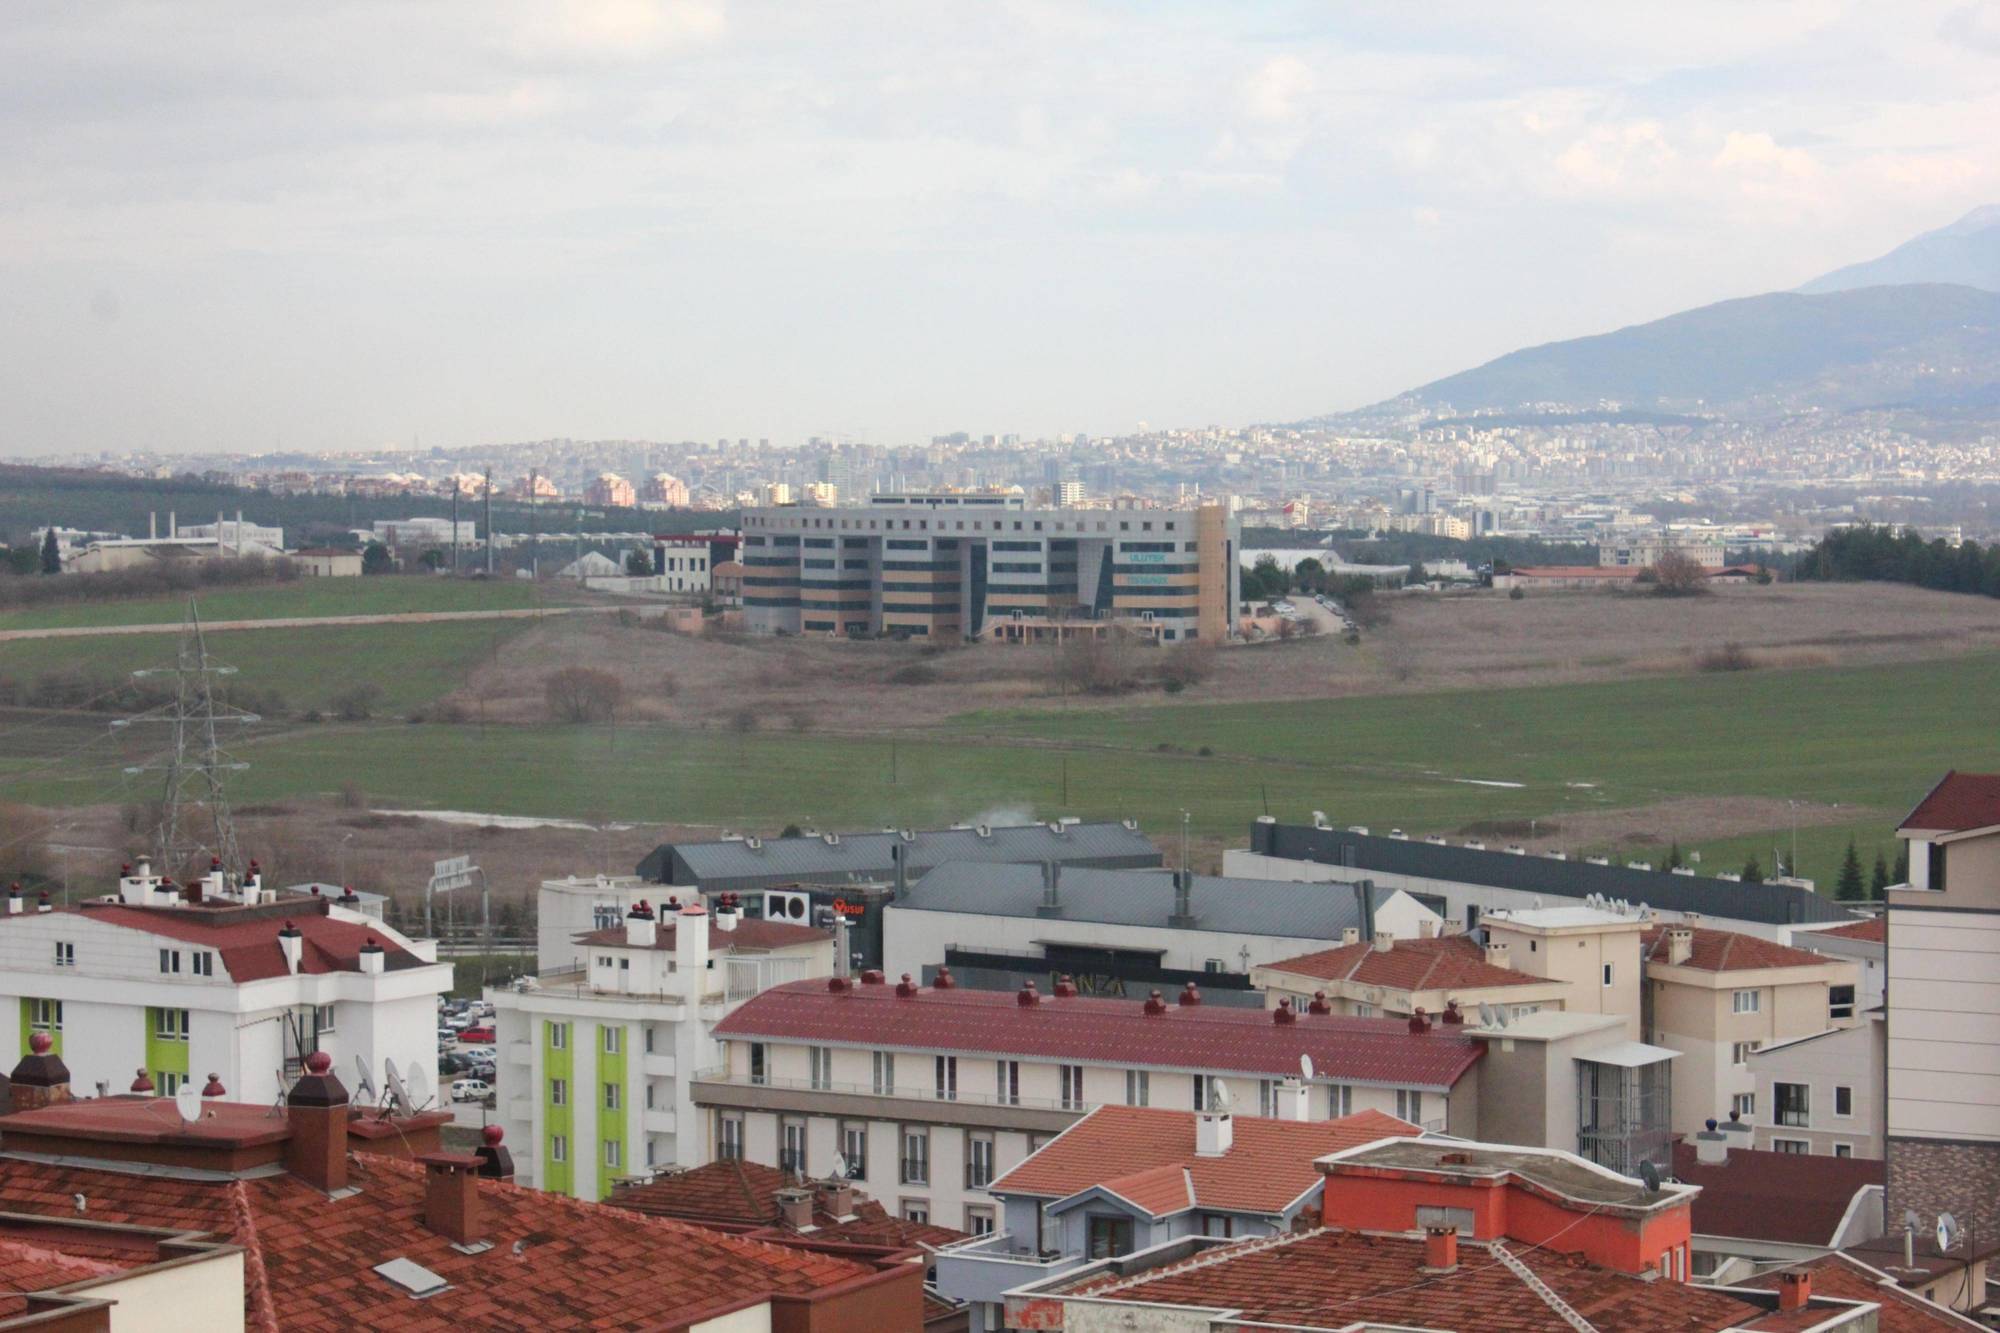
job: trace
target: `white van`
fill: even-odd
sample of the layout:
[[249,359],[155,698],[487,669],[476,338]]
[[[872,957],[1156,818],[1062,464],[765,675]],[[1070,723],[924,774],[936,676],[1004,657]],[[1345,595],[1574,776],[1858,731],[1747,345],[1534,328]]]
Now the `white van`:
[[454,1102],[482,1101],[493,1093],[493,1086],[483,1079],[470,1078],[455,1080],[451,1086],[451,1094]]

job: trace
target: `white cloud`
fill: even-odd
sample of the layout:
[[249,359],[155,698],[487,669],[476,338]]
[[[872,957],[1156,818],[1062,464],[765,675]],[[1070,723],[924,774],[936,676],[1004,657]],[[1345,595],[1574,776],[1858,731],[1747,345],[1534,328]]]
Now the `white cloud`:
[[1257,120],[1280,123],[1294,121],[1304,113],[1308,99],[1316,86],[1312,68],[1297,56],[1289,54],[1268,59],[1245,81],[1243,88],[1243,104],[1248,115]]

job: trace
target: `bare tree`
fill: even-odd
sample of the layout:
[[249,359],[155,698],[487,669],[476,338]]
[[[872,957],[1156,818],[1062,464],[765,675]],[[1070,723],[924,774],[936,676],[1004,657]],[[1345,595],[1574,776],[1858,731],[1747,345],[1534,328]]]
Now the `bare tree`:
[[551,714],[558,720],[573,723],[609,722],[622,700],[624,691],[622,682],[612,673],[589,667],[571,666],[555,671],[544,678],[544,693]]
[[1662,552],[1652,567],[1656,594],[1664,596],[1689,596],[1707,592],[1707,572],[1700,563],[1682,551],[1668,549]]

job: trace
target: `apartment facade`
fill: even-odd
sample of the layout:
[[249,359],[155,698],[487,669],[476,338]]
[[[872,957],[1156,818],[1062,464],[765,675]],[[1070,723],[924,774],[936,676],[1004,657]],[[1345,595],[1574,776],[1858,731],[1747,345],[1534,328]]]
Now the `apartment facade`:
[[[889,983],[879,975],[779,987],[740,1007],[716,1028],[726,1047],[721,1065],[696,1077],[694,1100],[704,1109],[711,1156],[737,1156],[813,1176],[839,1168],[902,1216],[983,1236],[999,1225],[991,1183],[1086,1113],[1101,1104],[1209,1110],[1219,1092],[1245,1114],[1292,1107],[1297,1116],[1321,1120],[1371,1109],[1435,1130],[1470,1131],[1478,1116],[1478,1043],[1443,1026],[1415,1033],[1407,1022],[1202,1006],[1194,995],[1133,1001],[958,988],[947,970],[930,986]],[[1312,1059],[1312,1079],[1301,1079],[1301,1056]]]
[[1881,1160],[1885,1156],[1883,1080],[1887,1025],[1881,1012],[1868,1012],[1862,1022],[1760,1047],[1750,1053],[1748,1063],[1755,1086],[1753,1146],[1758,1149],[1798,1154]]
[[617,926],[584,932],[576,941],[579,962],[540,972],[530,984],[488,989],[496,1014],[496,1075],[499,1122],[512,1145],[520,1183],[590,1201],[608,1200],[617,1183],[666,1167],[707,1161],[691,1089],[693,1073],[719,1059],[712,1030],[733,1008],[769,986],[832,972],[832,939],[823,932],[791,924],[743,920],[733,908],[719,906],[713,915],[697,901],[659,917],[647,901],[635,902]]
[[388,1059],[406,1076],[421,1069],[436,1086],[436,998],[451,987],[452,965],[435,961],[435,942],[411,940],[350,905],[326,897],[282,900],[254,864],[241,884],[218,869],[191,885],[176,885],[140,862],[120,877],[117,894],[60,911],[11,890],[0,926],[0,1004],[18,1013],[19,1023],[0,1024],[0,1060],[21,1058],[37,1035],[46,1034],[80,1086],[126,1091],[140,1069],[161,1096],[215,1075],[231,1095],[269,1104],[296,1077],[309,1053],[325,1050],[351,1071],[358,1059],[379,1086]]
[[824,507],[773,505],[744,511],[742,548],[746,623],[753,631],[1027,641],[1092,633],[1116,623],[1164,642],[1222,640],[1229,632],[1237,599],[1239,529],[1221,505],[1178,509],[1092,510],[1027,507],[1019,495],[971,492],[875,494],[865,504]]

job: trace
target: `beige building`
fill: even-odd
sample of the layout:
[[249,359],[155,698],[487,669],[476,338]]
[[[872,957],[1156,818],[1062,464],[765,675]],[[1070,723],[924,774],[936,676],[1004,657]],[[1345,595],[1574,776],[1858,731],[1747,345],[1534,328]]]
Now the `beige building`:
[[1698,926],[1652,924],[1642,937],[1647,969],[1641,998],[1643,1027],[1651,1043],[1681,1052],[1674,1071],[1672,1126],[1678,1133],[1695,1133],[1707,1118],[1725,1118],[1734,1110],[1746,1120],[1763,1120],[1768,1109],[1758,1103],[1756,1077],[1749,1064],[1750,1052],[1764,1046],[1856,1025],[1857,965],[1752,936]]
[[363,557],[361,551],[336,548],[309,548],[299,550],[291,557],[301,577],[359,577],[362,573]]
[[1625,1039],[1639,1041],[1643,1035],[1641,991],[1642,938],[1649,921],[1635,915],[1585,906],[1564,906],[1493,911],[1481,918],[1491,952],[1497,949],[1516,971],[1563,986],[1561,1009],[1571,1013],[1612,1015],[1623,1020]]
[[1855,1026],[1830,1028],[1808,1036],[1775,1042],[1750,1053],[1748,1064],[1755,1083],[1753,1116],[1744,1117],[1752,1124],[1754,1148],[1813,1155],[1879,1159],[1884,1156],[1883,1077],[1887,1024],[1878,1012]]
[[1482,944],[1465,935],[1439,936],[1428,933],[1434,922],[1424,921],[1420,938],[1402,939],[1378,929],[1373,941],[1361,941],[1356,930],[1349,928],[1341,946],[1251,968],[1251,985],[1265,992],[1267,1008],[1289,998],[1296,1009],[1322,1004],[1332,1013],[1359,1016],[1407,1016],[1420,1010],[1435,1017],[1454,1009],[1461,1018],[1483,1004],[1504,1006],[1514,1018],[1545,1008],[1562,1009],[1570,987],[1566,981],[1543,978],[1511,967],[1508,944]]

